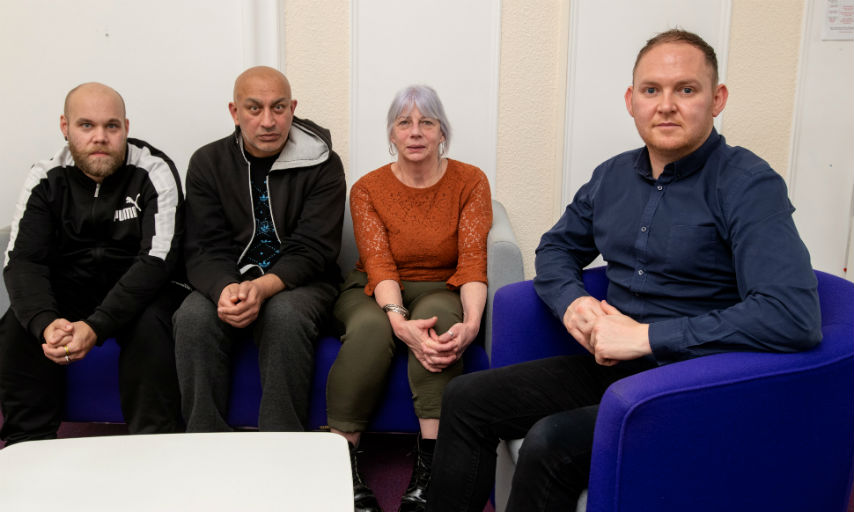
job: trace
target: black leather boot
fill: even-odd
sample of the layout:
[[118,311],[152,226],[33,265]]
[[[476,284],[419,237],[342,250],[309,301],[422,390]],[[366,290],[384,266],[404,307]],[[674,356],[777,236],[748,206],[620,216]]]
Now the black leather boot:
[[373,492],[367,485],[358,468],[357,461],[357,451],[354,445],[348,443],[350,454],[350,460],[353,484],[354,504],[354,512],[383,512]]
[[401,500],[399,512],[422,512],[426,510],[426,505],[427,491],[430,481],[432,467],[433,451],[435,440],[423,440],[419,432],[416,444],[416,457],[410,482]]

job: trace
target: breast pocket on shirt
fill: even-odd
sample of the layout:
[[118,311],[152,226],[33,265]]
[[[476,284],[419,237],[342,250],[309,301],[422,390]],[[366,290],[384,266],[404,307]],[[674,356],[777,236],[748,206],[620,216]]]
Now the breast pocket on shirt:
[[716,228],[712,226],[698,225],[674,225],[671,229],[667,247],[666,271],[672,274],[692,278],[696,278],[708,273],[716,273],[724,263],[728,253],[724,242],[718,237]]

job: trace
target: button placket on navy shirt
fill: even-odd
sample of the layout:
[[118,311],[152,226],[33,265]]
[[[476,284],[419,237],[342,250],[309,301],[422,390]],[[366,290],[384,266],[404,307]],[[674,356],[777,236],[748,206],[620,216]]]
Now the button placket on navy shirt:
[[644,313],[646,302],[640,299],[640,295],[644,293],[648,275],[647,270],[647,265],[649,261],[648,245],[654,216],[663,198],[667,183],[671,181],[672,173],[664,172],[657,180],[653,180],[647,169],[646,173],[641,169],[637,169],[642,178],[652,188],[641,215],[634,245],[636,260],[632,279],[630,285],[630,289],[632,293],[632,310],[640,314]]

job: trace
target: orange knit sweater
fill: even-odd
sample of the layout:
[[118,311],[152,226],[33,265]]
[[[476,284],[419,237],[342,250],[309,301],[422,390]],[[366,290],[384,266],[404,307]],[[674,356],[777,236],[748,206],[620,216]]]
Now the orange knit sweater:
[[359,179],[351,188],[350,203],[356,243],[360,256],[356,269],[367,273],[368,277],[365,293],[372,296],[376,284],[384,280],[445,281],[452,290],[468,282],[486,282],[486,240],[492,221],[491,195],[487,178],[479,168],[449,158],[446,173],[436,184],[427,188],[414,188],[406,186],[395,177],[389,164],[375,170]]

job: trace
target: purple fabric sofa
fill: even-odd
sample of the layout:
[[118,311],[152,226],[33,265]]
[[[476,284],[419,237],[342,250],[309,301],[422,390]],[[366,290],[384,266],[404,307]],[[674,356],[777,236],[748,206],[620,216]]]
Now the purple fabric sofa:
[[[109,339],[100,347],[96,347],[82,360],[68,366],[65,420],[80,422],[123,422],[118,391],[118,360],[119,348],[114,339]],[[482,340],[471,345],[464,355],[465,372],[489,368],[488,357],[491,339],[491,308],[495,291],[505,284],[523,280],[522,258],[505,209],[498,201],[493,201],[493,223],[488,240],[488,273],[489,285]],[[241,342],[236,352],[233,369],[228,421],[234,428],[256,428],[261,391],[257,360],[258,351],[250,339]],[[418,423],[414,414],[406,372],[406,359],[404,354],[398,354],[394,361],[385,396],[368,430],[379,432],[418,432]],[[325,335],[317,342],[315,356],[315,369],[311,394],[308,430],[326,427],[326,377],[342,343],[336,336]],[[353,268],[358,257],[352,232],[352,223],[348,212],[345,217],[339,266],[345,275]],[[0,310],[5,311],[8,307],[8,296],[0,280]],[[0,247],[6,248],[9,238],[9,228],[0,229]]]

